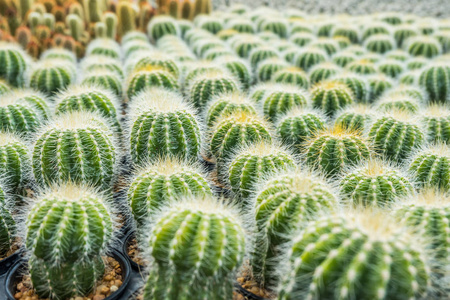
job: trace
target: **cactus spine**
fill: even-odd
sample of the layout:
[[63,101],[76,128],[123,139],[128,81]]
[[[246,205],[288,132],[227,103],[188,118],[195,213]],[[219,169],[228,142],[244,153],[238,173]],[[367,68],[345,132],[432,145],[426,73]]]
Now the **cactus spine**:
[[35,132],[44,120],[44,116],[40,110],[32,103],[21,97],[9,94],[0,96],[0,128],[4,131],[10,131],[18,133],[24,133]]
[[369,106],[363,104],[359,104],[354,106],[351,106],[343,110],[338,113],[335,122],[335,126],[339,126],[346,129],[351,130],[363,132],[367,129],[369,124],[375,119],[376,115],[375,111]]
[[424,128],[427,140],[430,142],[436,142],[441,141],[445,143],[450,144],[450,111],[448,107],[444,105],[438,104],[431,104],[422,114],[421,118],[421,122]]
[[421,86],[425,89],[428,94],[431,101],[434,102],[439,102],[443,103],[447,102],[450,98],[450,66],[446,65],[439,65],[435,64],[425,68],[421,73],[419,80]]

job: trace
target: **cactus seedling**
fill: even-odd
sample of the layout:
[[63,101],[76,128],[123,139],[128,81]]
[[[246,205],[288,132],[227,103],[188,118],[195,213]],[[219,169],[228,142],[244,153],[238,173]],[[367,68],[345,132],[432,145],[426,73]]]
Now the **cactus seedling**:
[[443,103],[447,102],[450,98],[450,65],[432,64],[424,69],[421,73],[419,81],[421,86],[425,89],[429,97],[432,102],[439,102]]
[[320,177],[309,172],[303,172],[296,170],[279,175],[265,183],[255,196],[254,214],[256,229],[256,242],[252,251],[251,264],[257,280],[261,285],[270,288],[276,286],[278,279],[278,272],[279,266],[277,261],[282,253],[282,245],[290,240],[296,231],[322,213],[333,211],[338,205],[338,201],[329,185]]
[[346,84],[341,83],[337,81],[327,81],[318,84],[312,88],[311,93],[311,98],[313,107],[320,109],[327,115],[331,116],[335,114],[338,110],[345,107],[353,102],[353,96],[352,91],[348,88]]
[[306,107],[308,103],[309,97],[305,91],[294,86],[287,85],[283,90],[273,91],[267,94],[262,103],[263,111],[264,114],[269,120],[274,121],[282,114],[295,107]]
[[178,202],[170,206],[167,211],[159,216],[155,223],[153,232],[150,238],[149,249],[153,262],[148,280],[144,289],[144,299],[154,300],[161,299],[209,299],[226,300],[232,298],[235,271],[241,264],[245,254],[245,237],[244,230],[238,215],[232,208],[226,206],[210,196],[198,197],[184,197]]
[[425,130],[426,138],[429,142],[436,142],[440,141],[445,143],[450,144],[450,109],[446,105],[436,104],[432,104],[424,110],[421,117],[421,122]]
[[20,47],[21,46],[15,45],[10,43],[0,42],[0,65],[3,66],[0,71],[0,78],[4,79],[10,84],[16,87],[22,87],[25,82],[24,74],[27,69],[27,57]]

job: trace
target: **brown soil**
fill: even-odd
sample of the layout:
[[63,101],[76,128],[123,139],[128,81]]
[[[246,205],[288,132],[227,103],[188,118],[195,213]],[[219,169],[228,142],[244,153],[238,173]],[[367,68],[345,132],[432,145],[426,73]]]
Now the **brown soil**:
[[[119,288],[122,284],[122,270],[120,265],[114,258],[110,257],[103,257],[105,264],[105,273],[103,277],[97,282],[95,287],[93,291],[88,295],[84,297],[79,297],[81,296],[71,298],[71,300],[101,300],[109,296]],[[22,281],[18,283],[16,288],[16,292],[14,296],[16,300],[50,300],[47,298],[40,298],[36,295],[32,285],[31,280],[29,274],[22,277]]]
[[127,246],[127,251],[128,255],[132,261],[136,263],[141,266],[143,266],[147,265],[148,262],[144,259],[142,257],[140,254],[140,250],[139,250],[137,241],[135,237],[133,237],[129,242]]
[[0,257],[0,261],[4,259],[5,259],[13,254],[20,249],[20,241],[17,237],[13,243],[12,247],[10,249],[5,255],[1,256]]

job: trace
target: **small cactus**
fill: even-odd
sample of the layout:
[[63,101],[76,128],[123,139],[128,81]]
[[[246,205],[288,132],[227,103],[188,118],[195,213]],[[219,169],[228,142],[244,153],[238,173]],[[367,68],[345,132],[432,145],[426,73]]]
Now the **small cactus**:
[[333,56],[332,61],[337,65],[343,68],[347,67],[349,64],[357,60],[357,56],[354,54],[350,52],[339,52]]
[[416,99],[412,97],[405,95],[389,95],[391,96],[386,96],[382,98],[376,102],[376,111],[387,112],[393,110],[403,110],[409,112],[413,114],[419,112],[420,105]]
[[436,104],[432,104],[424,110],[421,115],[421,122],[424,129],[426,135],[426,139],[430,142],[436,142],[440,141],[445,143],[450,144],[450,109],[446,105]]
[[383,54],[394,49],[396,46],[395,40],[389,35],[383,34],[377,34],[371,36],[365,40],[364,45],[366,49],[372,52]]
[[238,18],[240,19],[233,19],[227,22],[226,26],[228,29],[232,29],[240,33],[245,33],[254,34],[256,30],[255,29],[254,25],[250,20],[244,19]]
[[312,42],[316,38],[313,34],[305,32],[298,32],[293,34],[292,34],[289,39],[291,42],[300,47],[304,47],[305,46]]
[[413,192],[413,187],[407,178],[398,170],[387,163],[376,159],[372,159],[366,163],[353,169],[346,173],[339,183],[341,193],[344,199],[354,206],[374,206],[387,207],[396,201],[397,198]]
[[95,55],[86,58],[82,61],[81,65],[81,69],[86,72],[92,72],[102,70],[106,70],[117,75],[122,79],[124,78],[124,72],[122,66],[120,62],[112,58],[101,56]]
[[184,162],[175,158],[166,158],[140,168],[130,185],[127,194],[128,203],[132,213],[135,223],[140,235],[143,235],[152,216],[165,206],[181,198],[189,196],[201,196],[212,195],[210,188],[206,179],[201,170],[197,165]]
[[326,62],[314,66],[309,72],[310,80],[311,85],[324,81],[338,74],[341,70],[338,66],[333,63],[327,62]]
[[174,156],[186,160],[196,160],[200,151],[201,139],[201,135],[199,125],[191,106],[183,101],[182,96],[176,92],[167,90],[160,88],[152,88],[150,89],[145,89],[134,98],[130,108],[131,120],[129,126],[129,139],[131,147],[131,154],[133,162],[136,164],[147,161],[152,161],[168,156]]
[[[0,201],[0,254],[4,257],[8,255],[8,253],[12,248],[15,239],[17,235],[17,229],[16,223],[12,215],[10,207],[6,201]],[[2,190],[1,186],[0,190]]]
[[252,35],[248,35],[242,34],[243,35],[238,37],[242,38],[242,40],[240,39],[236,41],[236,42],[232,44],[232,47],[239,57],[244,58],[248,58],[249,55],[252,50],[257,47],[263,46],[263,44],[262,40]]
[[221,21],[218,18],[210,16],[202,16],[200,17],[195,19],[194,22],[197,26],[197,27],[205,30],[213,34],[216,34],[223,29],[223,25]]
[[74,71],[71,66],[67,66],[67,62],[58,60],[47,60],[37,65],[32,69],[29,83],[31,87],[51,96],[59,91],[65,89],[69,85],[75,81],[75,76]]
[[311,299],[418,299],[427,298],[427,294],[431,289],[431,277],[437,275],[432,273],[431,263],[427,260],[423,243],[407,229],[399,225],[394,218],[376,210],[365,210],[360,212],[337,213],[330,216],[325,216],[308,224],[293,242],[288,252],[288,269],[284,272],[282,283],[279,289],[278,300]]
[[31,133],[36,131],[40,125],[42,125],[45,119],[41,111],[34,105],[25,99],[18,96],[14,96],[14,94],[6,94],[1,96],[0,97],[0,129],[4,131],[9,131],[19,133]]
[[289,33],[288,30],[288,25],[286,21],[280,18],[267,18],[266,20],[262,21],[260,28],[259,27],[260,31],[267,31],[272,32],[279,36],[281,38],[287,38]]
[[76,64],[77,60],[75,55],[73,52],[66,49],[56,48],[52,48],[54,49],[50,49],[43,52],[40,59],[43,60],[51,60],[55,59],[62,60],[66,60],[72,64]]
[[422,36],[416,36],[418,37],[413,37],[407,40],[406,44],[406,48],[409,54],[413,56],[423,56],[428,58],[432,58],[442,53],[442,48],[439,42],[436,38],[432,37]]
[[334,77],[335,81],[345,84],[352,91],[355,102],[360,103],[364,103],[368,102],[369,94],[369,87],[366,78],[360,75],[351,73],[343,73]]
[[222,117],[231,113],[238,112],[246,112],[256,114],[256,109],[253,102],[241,93],[237,92],[233,92],[229,93],[225,93],[216,95],[211,101],[207,109],[206,123],[209,128],[213,127],[216,121]]
[[353,44],[357,44],[359,41],[359,30],[358,28],[351,25],[345,24],[346,25],[342,25],[334,27],[332,31],[332,36],[335,37],[340,36],[347,37],[350,41]]
[[393,35],[396,41],[399,48],[403,46],[408,39],[417,35],[418,35],[418,31],[412,26],[409,24],[403,24],[405,25],[400,25],[396,27],[393,33]]
[[334,211],[339,205],[331,187],[320,177],[309,172],[303,172],[297,170],[281,174],[266,182],[256,194],[254,206],[254,219],[256,230],[256,242],[252,252],[251,263],[254,275],[259,283],[266,288],[272,288],[277,285],[279,279],[277,270],[279,266],[278,261],[283,251],[282,245],[292,238],[294,233],[299,229],[322,213]]
[[111,39],[105,38],[97,38],[99,39],[92,40],[89,44],[86,50],[86,55],[88,56],[92,55],[96,55],[108,57],[115,59],[120,59],[122,54],[121,49],[118,43],[115,41]]
[[309,71],[313,66],[326,61],[328,57],[327,53],[323,50],[318,48],[306,48],[297,54],[294,59],[294,65],[306,71]]
[[309,101],[309,96],[305,91],[294,86],[287,85],[283,90],[273,91],[267,94],[262,103],[261,103],[263,110],[264,115],[268,120],[275,121],[280,115],[285,113],[292,108],[297,107],[306,107]]
[[362,40],[365,41],[369,38],[373,36],[380,35],[390,35],[391,33],[389,26],[381,22],[377,22],[375,23],[371,23],[366,26],[365,27],[362,32],[361,37]]
[[2,80],[0,80],[0,95],[3,95],[11,92],[11,88],[10,87],[7,83]]
[[403,111],[391,110],[391,112],[383,115],[376,119],[374,123],[369,130],[369,139],[374,145],[375,150],[389,160],[396,162],[400,162],[409,156],[413,150],[422,144],[424,140],[424,135],[419,127],[409,113]]
[[307,164],[319,170],[328,177],[339,175],[347,168],[355,165],[368,159],[371,154],[371,150],[367,141],[356,131],[347,130],[338,126],[333,128],[317,132],[311,137],[306,140],[304,153]]
[[375,65],[373,62],[367,59],[360,59],[352,62],[348,64],[346,68],[350,71],[361,75],[368,75],[377,73]]
[[17,87],[21,87],[25,84],[25,79],[24,74],[27,69],[28,65],[28,59],[26,55],[20,47],[21,46],[15,45],[10,43],[0,42],[0,65],[3,66],[0,70],[0,78],[4,79],[13,86]]
[[450,190],[450,151],[447,144],[441,143],[437,143],[419,150],[413,156],[409,164],[409,171],[416,184],[420,188],[427,187],[439,189],[446,192]]
[[267,59],[272,58],[279,58],[280,56],[278,52],[272,47],[268,46],[264,46],[255,48],[250,52],[249,57],[249,61],[253,69],[256,69],[259,63],[260,63]]
[[333,39],[329,38],[320,38],[307,45],[314,48],[314,47],[325,50],[328,55],[331,56],[336,53],[337,53],[340,48],[338,42]]
[[353,102],[353,95],[352,91],[348,88],[346,84],[341,83],[337,81],[327,81],[318,84],[312,88],[311,93],[311,98],[313,107],[320,109],[327,115],[330,116],[334,115],[338,110],[343,108],[349,105]]
[[82,84],[83,85],[99,86],[111,92],[120,99],[122,97],[123,89],[121,80],[120,76],[106,69],[100,69],[95,71],[90,72],[83,77]]
[[140,92],[147,88],[156,87],[161,87],[170,90],[177,91],[179,88],[178,82],[172,74],[159,67],[149,67],[132,73],[128,83],[127,92],[128,99],[132,99]]
[[382,73],[388,76],[393,78],[397,78],[404,70],[404,68],[403,63],[396,60],[388,59],[386,59],[378,65],[378,70]]
[[272,81],[278,83],[295,85],[301,88],[308,89],[310,84],[309,81],[308,75],[299,68],[295,67],[289,67],[291,68],[286,68],[282,69],[275,73],[272,77]]
[[450,65],[434,64],[425,68],[421,73],[419,81],[421,86],[425,89],[428,94],[431,101],[444,103],[450,100]]
[[58,183],[72,181],[90,185],[106,191],[112,188],[112,183],[115,178],[116,156],[116,145],[113,134],[109,129],[111,125],[99,115],[85,111],[75,111],[61,115],[42,128],[34,145],[32,157],[33,173],[38,184],[43,187]]
[[376,113],[370,106],[363,104],[356,104],[358,105],[351,106],[342,110],[338,112],[335,121],[335,126],[339,126],[346,129],[355,131],[364,132],[376,117]]
[[12,93],[7,96],[12,98],[15,104],[27,105],[35,110],[40,117],[44,120],[51,119],[51,111],[48,102],[47,98],[41,93],[37,91],[29,89],[17,89]]
[[270,58],[265,60],[259,64],[256,70],[256,78],[261,82],[271,81],[274,74],[280,70],[281,70],[288,67],[289,66],[283,59],[277,58]]
[[166,35],[171,35],[180,36],[180,31],[179,26],[175,19],[171,17],[167,16],[157,16],[152,18],[148,25],[147,31],[150,37],[153,41],[157,41],[161,38]]
[[369,76],[367,80],[368,82],[370,93],[369,98],[369,102],[373,102],[380,98],[385,92],[393,87],[395,83],[391,78],[383,74],[379,74],[377,75]]
[[[152,300],[163,299],[211,299],[224,300],[233,298],[233,285],[235,281],[235,273],[242,263],[245,253],[245,235],[243,226],[237,213],[231,208],[226,206],[210,196],[198,197],[184,197],[178,202],[170,206],[167,211],[159,216],[155,223],[153,233],[150,237],[149,251],[153,260],[150,273],[144,291],[144,299]],[[185,276],[187,271],[190,276]]]
[[233,75],[239,80],[241,87],[245,90],[249,89],[252,82],[252,74],[250,65],[248,65],[246,61],[241,59],[234,56],[226,56],[220,58],[216,60],[218,64],[225,68]]
[[166,71],[172,74],[176,79],[179,77],[180,71],[175,61],[171,57],[164,54],[158,53],[152,53],[152,56],[145,53],[142,57],[138,57],[138,58],[133,67],[133,71],[138,71],[149,67],[156,68],[161,68]]

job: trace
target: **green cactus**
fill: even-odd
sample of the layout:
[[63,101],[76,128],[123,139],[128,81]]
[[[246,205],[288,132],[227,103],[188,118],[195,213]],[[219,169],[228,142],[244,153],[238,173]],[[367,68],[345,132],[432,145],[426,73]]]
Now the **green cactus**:
[[396,41],[399,48],[404,46],[405,42],[406,41],[410,38],[418,35],[418,30],[409,24],[403,24],[395,27],[393,35]]
[[118,19],[115,13],[109,12],[105,12],[102,17],[102,21],[106,26],[106,36],[104,36],[111,39],[115,39],[117,34],[117,31]]
[[392,95],[386,96],[377,101],[375,108],[377,111],[386,112],[393,110],[403,110],[409,112],[413,114],[419,112],[420,107],[420,103],[414,98],[410,96],[398,94],[396,95]]
[[310,84],[309,81],[308,75],[299,68],[295,67],[290,67],[288,68],[284,68],[275,73],[272,77],[273,82],[285,84],[289,84],[294,85],[300,87],[298,88],[308,89]]
[[179,78],[180,72],[179,68],[177,64],[171,57],[161,53],[152,53],[152,55],[150,56],[146,54],[139,58],[137,60],[132,67],[129,67],[134,71],[138,71],[147,68],[161,68],[166,71],[172,74],[176,79]]
[[428,58],[432,58],[441,54],[442,52],[442,46],[436,38],[427,36],[418,36],[410,38],[407,42],[406,48],[409,54],[413,56],[423,56]]
[[269,31],[274,33],[280,37],[281,38],[287,38],[289,33],[288,30],[288,25],[286,21],[280,18],[267,18],[267,19],[263,21],[260,27],[260,31]]
[[304,145],[305,149],[304,153],[307,164],[319,170],[328,177],[339,175],[347,168],[355,165],[368,159],[371,154],[371,150],[368,142],[360,135],[358,131],[353,131],[337,126],[330,129],[319,131],[307,139]]
[[368,75],[377,73],[375,65],[373,62],[367,59],[360,59],[352,62],[347,65],[347,69],[352,72],[362,75]]
[[264,46],[255,48],[250,52],[249,57],[249,61],[253,69],[257,68],[258,64],[270,58],[279,58],[280,56],[278,52],[272,47],[267,46]]
[[148,25],[147,30],[149,36],[153,41],[157,41],[161,38],[166,35],[171,35],[180,36],[180,29],[178,24],[174,18],[168,16],[164,16],[160,15],[162,16],[157,16],[152,18]]
[[139,40],[144,42],[148,42],[148,39],[145,33],[138,31],[130,31],[123,35],[121,39],[121,44],[124,45],[132,41],[134,41]]
[[316,39],[315,35],[312,34],[307,32],[298,32],[293,34],[289,37],[289,41],[300,47],[304,47],[309,44],[314,40]]
[[59,91],[64,89],[68,86],[75,81],[75,76],[73,68],[72,70],[73,65],[68,66],[66,61],[63,61],[54,59],[44,61],[36,65],[33,69],[31,73],[30,80],[30,87],[39,90],[47,95],[51,96]]
[[256,30],[253,23],[249,20],[242,18],[238,18],[240,19],[231,19],[231,20],[227,22],[226,26],[228,29],[232,29],[240,33],[245,33],[254,34]]
[[251,258],[251,263],[254,276],[261,285],[267,288],[272,288],[276,286],[279,280],[279,261],[283,251],[283,244],[287,243],[294,235],[296,231],[304,226],[307,222],[312,220],[322,213],[331,212],[337,209],[338,203],[337,199],[334,195],[333,190],[322,178],[309,172],[302,172],[297,170],[281,174],[266,182],[256,194],[254,206],[254,219],[256,230],[256,240]]
[[331,38],[320,38],[316,40],[314,40],[311,44],[307,45],[313,48],[317,48],[325,50],[328,55],[331,56],[336,53],[337,53],[340,48],[338,42]]
[[393,50],[387,53],[386,53],[385,57],[399,62],[405,62],[412,58],[411,57],[406,51],[405,51],[397,49],[398,50]]
[[277,120],[279,116],[285,113],[289,110],[295,107],[306,107],[308,103],[309,97],[305,91],[297,87],[287,85],[283,90],[273,91],[267,94],[267,95],[261,104],[263,111],[264,115],[268,120],[273,121]]
[[381,22],[377,22],[375,23],[370,23],[363,29],[361,37],[362,41],[366,41],[369,38],[375,35],[390,35],[391,33],[390,27],[386,24]]
[[386,59],[379,64],[378,67],[379,72],[380,72],[388,76],[393,78],[397,78],[404,70],[404,66],[403,63],[396,60],[390,59]]
[[368,50],[372,52],[383,54],[394,49],[396,46],[395,40],[389,35],[385,34],[375,34],[377,35],[373,35],[366,39],[364,43],[364,47]]
[[409,171],[418,188],[422,188],[426,187],[438,189],[446,192],[450,190],[450,152],[447,144],[438,142],[422,149],[414,154],[409,164]]
[[288,252],[288,266],[283,275],[282,283],[279,289],[278,300],[311,299],[418,299],[427,298],[427,292],[431,290],[431,277],[437,275],[432,273],[431,263],[427,260],[423,243],[405,227],[399,226],[395,219],[383,212],[376,210],[364,210],[359,212],[338,213],[322,217],[308,224],[293,242]]
[[175,91],[179,89],[178,83],[174,76],[169,72],[159,67],[148,67],[141,70],[134,72],[131,76],[128,83],[127,92],[128,99],[132,99],[140,92],[147,88],[154,87],[160,87]]
[[219,72],[214,70],[210,70],[200,74],[196,76],[192,79],[192,83],[188,90],[188,94],[190,95],[190,99],[195,108],[200,111],[204,111],[210,100],[216,95],[222,93],[239,91],[240,89],[235,77],[224,72]]
[[66,299],[71,297],[87,295],[93,288],[96,282],[104,273],[104,266],[101,256],[105,251],[112,238],[113,230],[113,215],[104,198],[94,191],[88,188],[70,183],[53,187],[47,192],[40,196],[31,209],[26,220],[26,247],[31,257],[29,262],[31,279],[33,286],[40,297],[56,299]]
[[263,46],[264,44],[262,40],[258,38],[253,35],[247,34],[240,34],[240,35],[236,37],[240,38],[235,41],[231,45],[235,52],[242,58],[248,58],[249,55],[252,50],[257,47]]
[[294,59],[294,65],[306,71],[309,71],[313,66],[326,61],[328,60],[328,56],[326,52],[324,50],[317,48],[307,48],[297,53]]
[[[365,54],[361,56],[361,58],[371,62],[375,64],[380,63],[383,59],[384,58],[381,54],[373,52],[368,52],[370,53],[365,53]],[[388,53],[391,52],[390,50]]]
[[130,110],[131,120],[129,126],[131,153],[132,159],[135,164],[139,164],[148,160],[152,161],[167,156],[174,156],[186,160],[195,160],[200,152],[201,140],[201,135],[199,125],[192,107],[188,104],[184,102],[182,96],[176,92],[161,88],[153,87],[155,88],[145,89],[134,98],[130,106]]
[[184,197],[178,202],[170,206],[167,212],[160,215],[156,221],[150,238],[149,249],[153,261],[148,279],[144,289],[144,299],[152,300],[163,299],[211,299],[224,300],[233,298],[233,285],[235,281],[235,273],[242,263],[245,253],[245,235],[243,226],[237,213],[211,196]]
[[250,65],[244,60],[233,56],[224,56],[216,60],[218,64],[225,68],[233,75],[238,79],[243,90],[248,90],[252,82],[252,74]]
[[395,83],[391,78],[383,74],[379,74],[368,77],[368,82],[370,93],[369,98],[369,102],[373,102],[376,100],[385,93],[385,92],[393,87]]
[[221,21],[218,18],[210,16],[202,16],[200,17],[195,19],[195,23],[197,27],[205,30],[213,34],[216,34],[223,29],[223,25]]
[[111,39],[107,38],[99,38],[92,40],[87,47],[86,51],[86,55],[88,56],[92,55],[96,55],[108,57],[115,59],[120,59],[122,54],[121,53],[121,49],[118,43],[115,41]]
[[[123,37],[130,32],[135,32],[136,28],[136,13],[132,3],[127,1],[121,1],[117,3],[116,12],[118,19],[118,34]],[[142,9],[143,12],[143,8]]]
[[60,48],[53,48],[47,50],[43,52],[40,58],[42,60],[50,60],[54,59],[65,60],[73,64],[77,64],[77,59],[74,53],[73,52],[66,49]]
[[450,66],[441,64],[434,64],[427,67],[421,72],[419,80],[420,85],[425,89],[428,94],[430,101],[435,102],[439,102],[444,103],[450,100]]
[[414,57],[407,61],[407,65],[406,65],[408,70],[419,70],[426,66],[429,62],[430,61],[426,58],[422,57]]
[[140,235],[143,236],[152,217],[163,207],[181,198],[189,196],[200,196],[213,195],[206,179],[201,170],[197,165],[188,163],[175,158],[166,158],[140,168],[130,185],[127,194],[128,203],[132,213],[135,224]]
[[374,206],[387,207],[396,201],[398,197],[413,193],[414,188],[407,178],[398,170],[387,163],[377,159],[373,159],[360,166],[355,168],[346,173],[339,183],[342,196],[347,201],[353,206]]
[[85,72],[92,72],[102,70],[106,70],[117,75],[122,79],[124,78],[124,72],[122,66],[120,62],[112,58],[96,55],[92,55],[92,56],[85,58],[81,64],[81,69]]
[[279,71],[285,68],[289,67],[289,64],[282,59],[278,58],[270,58],[265,60],[259,64],[256,70],[256,78],[261,82],[271,81],[274,74]]
[[83,85],[79,86],[73,86],[62,92],[55,97],[56,106],[55,107],[55,115],[67,114],[65,113],[76,111],[89,111],[97,113],[109,121],[109,122],[114,128],[114,132],[120,133],[122,130],[119,121],[117,111],[119,107],[119,99],[115,97],[112,93],[105,89],[94,86]]
[[120,76],[106,69],[98,69],[98,70],[87,73],[84,77],[82,81],[82,85],[98,86],[109,91],[119,98],[122,98],[123,90],[122,84]]
[[350,46],[351,44],[351,42],[349,38],[342,36],[334,36],[332,39],[337,42],[338,45],[340,49],[344,49]]
[[422,88],[405,84],[401,84],[394,87],[390,90],[387,93],[388,96],[404,96],[413,98],[419,102],[422,103],[426,100],[425,92]]
[[0,80],[0,96],[6,94],[10,93],[11,92],[11,88],[7,83],[2,80]]
[[256,109],[253,102],[249,99],[239,92],[230,92],[216,95],[211,101],[206,111],[207,112],[205,120],[208,127],[213,127],[217,120],[224,116],[234,112],[246,112],[256,114]]
[[360,103],[364,103],[368,102],[369,92],[368,82],[367,82],[366,78],[360,75],[352,73],[341,73],[333,78],[334,81],[342,83],[346,85],[352,91],[355,102]]
[[331,36],[336,37],[340,36],[348,38],[349,41],[353,44],[358,44],[359,40],[359,30],[358,28],[348,24],[342,24],[344,25],[339,25],[333,28]]
[[106,191],[110,190],[115,177],[116,159],[116,143],[108,121],[99,115],[86,111],[73,111],[59,116],[42,129],[34,145],[32,156],[33,173],[38,184],[43,187],[58,183],[71,181],[90,185]]
[[351,106],[338,112],[335,121],[335,126],[339,126],[348,130],[352,130],[356,131],[363,132],[367,129],[369,124],[375,119],[376,115],[375,111],[369,106],[365,104],[356,104],[358,105]]
[[338,74],[341,70],[338,66],[333,63],[327,62],[323,63],[321,63],[316,65],[312,67],[309,73],[310,81],[311,85],[324,81]]
[[438,104],[432,104],[425,109],[425,110],[421,112],[421,119],[420,121],[425,132],[427,141],[434,143],[440,141],[445,143],[450,144],[450,109],[446,105]]
[[0,192],[2,197],[1,197],[3,201],[0,201],[0,253],[4,258],[8,253],[11,249],[14,243],[17,236],[17,229],[16,223],[12,215],[10,206],[4,194],[5,190],[4,188],[0,186]]
[[329,116],[333,116],[338,110],[343,108],[352,103],[354,97],[352,91],[348,88],[346,84],[341,83],[337,81],[327,81],[318,84],[312,88],[311,92],[311,96],[312,104],[314,108],[321,109],[325,114]]
[[0,78],[5,80],[13,86],[18,87],[22,87],[25,82],[25,72],[28,68],[28,58],[19,45],[11,44],[13,43],[0,42],[0,65],[3,66],[0,71]]
[[348,52],[340,52],[333,56],[332,61],[334,63],[339,66],[343,68],[347,67],[349,64],[357,60],[357,56],[352,53]]
[[396,162],[400,162],[409,156],[415,148],[420,147],[424,140],[424,134],[409,113],[405,111],[391,110],[391,112],[385,114],[376,119],[374,123],[369,130],[369,139],[374,145],[375,151],[382,155],[387,159]]

